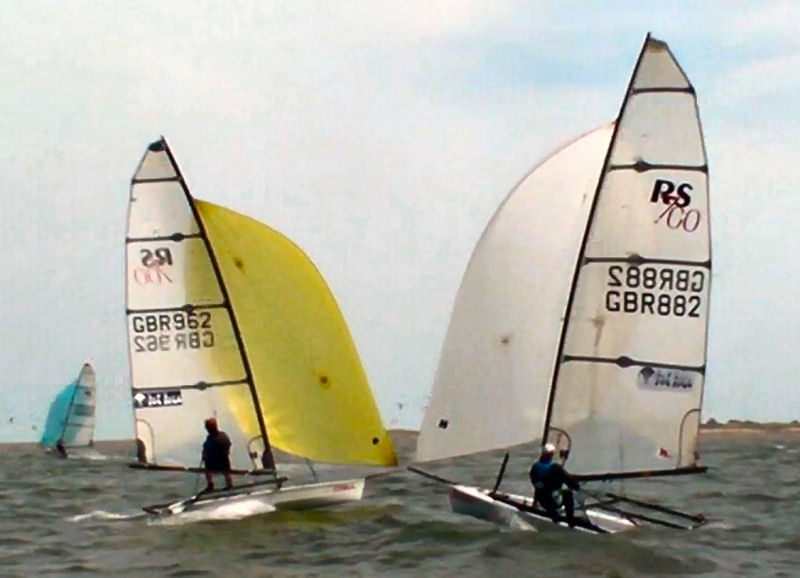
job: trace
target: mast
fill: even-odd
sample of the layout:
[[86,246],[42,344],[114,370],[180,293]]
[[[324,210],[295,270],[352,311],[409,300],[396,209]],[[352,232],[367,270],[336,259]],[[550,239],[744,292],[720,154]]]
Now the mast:
[[557,381],[559,376],[566,339],[567,330],[573,307],[579,274],[582,267],[587,243],[598,204],[599,196],[607,175],[611,156],[619,130],[621,119],[631,95],[634,82],[648,43],[651,37],[649,32],[642,46],[615,123],[612,135],[597,184],[584,231],[573,275],[569,294],[562,323],[557,352],[555,357],[542,437],[542,442],[546,442],[549,432]]
[[245,373],[245,380],[248,385],[255,411],[264,448],[261,458],[262,467],[267,470],[275,470],[275,462],[268,436],[266,424],[253,378],[253,375],[247,354],[235,313],[231,305],[231,301],[213,248],[208,238],[206,230],[181,171],[163,135],[160,140],[150,145],[151,150],[156,151],[160,148],[166,153],[175,171],[184,194],[200,231],[200,236],[208,253],[211,264],[223,298],[223,305],[230,317],[233,332]]

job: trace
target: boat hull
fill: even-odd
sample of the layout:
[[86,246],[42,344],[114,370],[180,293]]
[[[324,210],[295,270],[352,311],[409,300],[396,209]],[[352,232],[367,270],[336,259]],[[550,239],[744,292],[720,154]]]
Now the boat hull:
[[586,518],[579,520],[573,528],[564,521],[554,522],[544,511],[534,506],[532,498],[515,494],[497,493],[493,498],[490,490],[471,486],[453,485],[450,489],[450,501],[452,510],[457,513],[492,522],[502,526],[517,527],[529,527],[537,531],[572,530],[596,534],[609,533],[616,533],[633,529],[638,526],[627,518],[599,507],[588,506],[584,511]]
[[189,512],[208,511],[245,504],[253,506],[252,510],[261,514],[278,510],[297,510],[327,507],[347,502],[360,500],[363,495],[365,480],[363,478],[276,488],[274,484],[255,484],[246,488],[202,494],[169,504],[143,507],[146,512],[158,515],[173,515]]

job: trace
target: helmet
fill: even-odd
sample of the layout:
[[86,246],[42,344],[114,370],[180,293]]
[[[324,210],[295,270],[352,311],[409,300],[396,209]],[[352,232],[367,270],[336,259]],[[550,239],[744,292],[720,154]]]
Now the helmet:
[[554,454],[556,451],[556,446],[552,443],[547,442],[543,447],[542,450],[543,453],[547,453]]

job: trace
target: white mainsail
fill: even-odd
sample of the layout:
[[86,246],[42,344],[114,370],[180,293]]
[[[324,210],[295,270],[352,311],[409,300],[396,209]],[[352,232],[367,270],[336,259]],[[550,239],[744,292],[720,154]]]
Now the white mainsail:
[[555,153],[530,172],[500,205],[476,246],[457,295],[430,401],[418,439],[416,461],[429,461],[525,443],[541,438],[550,386],[552,367],[579,245],[613,129],[610,124],[588,133]]
[[65,424],[62,439],[67,446],[90,446],[93,442],[95,424],[96,394],[96,375],[90,363],[85,363],[82,367],[74,389]]
[[233,468],[249,470],[260,467],[259,456],[263,443],[258,433],[241,430],[225,399],[224,391],[230,388],[248,388],[249,384],[232,323],[230,310],[214,270],[207,246],[181,177],[162,139],[150,146],[132,179],[127,238],[127,307],[130,365],[137,439],[141,441],[139,460],[143,462],[169,466],[197,466],[199,461],[204,419],[214,416],[233,442],[231,460]]
[[568,466],[572,472],[586,475],[652,473],[696,466],[696,443],[704,381],[711,267],[707,163],[694,89],[664,42],[648,37],[631,81],[595,197],[578,263],[566,316],[566,327],[555,368],[547,431],[550,439],[569,449]]
[[417,461],[435,460],[546,439],[557,442],[571,472],[579,474],[628,474],[691,470],[696,464],[696,440],[702,396],[710,282],[710,243],[707,165],[694,90],[664,42],[647,37],[616,124],[598,129],[567,146],[531,172],[497,210],[476,247],[456,299],[430,401],[419,436]]

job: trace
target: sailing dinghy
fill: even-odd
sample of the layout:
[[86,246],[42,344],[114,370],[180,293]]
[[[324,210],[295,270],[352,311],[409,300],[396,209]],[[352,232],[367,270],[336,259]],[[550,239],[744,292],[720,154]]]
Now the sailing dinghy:
[[84,363],[77,378],[63,389],[55,398],[50,406],[41,443],[49,451],[53,453],[60,453],[56,449],[60,442],[64,457],[73,450],[81,451],[93,446],[93,439],[95,424],[96,379],[94,370],[89,363]]
[[234,474],[246,475],[248,482],[229,490],[202,493],[177,502],[145,507],[148,512],[165,515],[248,501],[275,509],[320,507],[362,498],[364,476],[294,486],[276,467],[274,449],[315,462],[359,466],[396,466],[395,451],[384,427],[347,325],[325,281],[307,256],[287,238],[263,224],[220,206],[194,199],[164,138],[149,145],[132,179],[127,237],[127,313],[132,392],[136,428],[138,467],[154,471],[203,472],[199,464],[205,419],[213,416],[232,441],[231,461]]
[[[665,43],[647,35],[616,122],[584,135],[552,155],[525,177],[496,211],[475,249],[456,298],[431,397],[418,440],[416,462],[428,462],[531,443],[554,443],[561,462],[585,488],[595,482],[702,473],[696,450],[705,372],[711,269],[707,163],[694,89]],[[578,531],[612,533],[652,524],[689,529],[702,524],[705,518],[616,493],[598,491],[579,494]],[[505,524],[520,520],[540,530],[566,526],[565,519],[552,520],[528,497],[499,491],[508,454],[493,489],[463,485],[416,468],[412,470],[449,484],[453,511]]]

